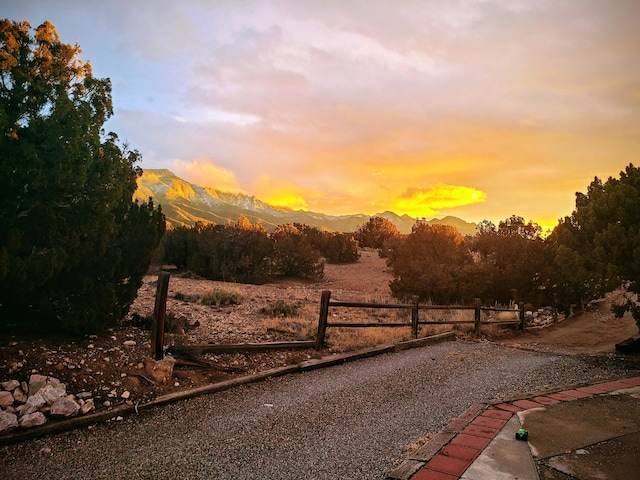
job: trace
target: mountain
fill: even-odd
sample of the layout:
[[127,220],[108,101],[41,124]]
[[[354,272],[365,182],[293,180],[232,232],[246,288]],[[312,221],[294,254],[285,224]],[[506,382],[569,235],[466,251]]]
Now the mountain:
[[[155,205],[162,205],[162,210],[171,226],[192,225],[197,221],[219,224],[235,223],[240,215],[244,215],[253,223],[259,223],[272,232],[276,226],[288,223],[299,223],[318,228],[324,228],[332,231],[353,232],[372,217],[364,214],[334,216],[325,214],[268,205],[255,197],[243,194],[235,194],[192,184],[181,179],[166,169],[146,169],[138,180],[138,188],[134,195],[134,199],[145,200],[152,196]],[[416,220],[408,215],[399,215],[387,211],[376,215],[386,218],[395,225],[401,233],[409,233]],[[475,233],[476,225],[455,217],[448,216],[441,219],[430,220],[426,223],[451,225],[457,228],[463,235]]]

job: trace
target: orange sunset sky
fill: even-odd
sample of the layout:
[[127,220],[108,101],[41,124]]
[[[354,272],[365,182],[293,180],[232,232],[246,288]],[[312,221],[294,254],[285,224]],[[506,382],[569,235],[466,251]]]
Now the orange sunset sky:
[[34,28],[45,20],[53,22],[64,42],[81,44],[82,59],[91,61],[96,76],[112,79],[115,115],[105,126],[143,155],[142,168],[166,168],[194,184],[253,195],[269,203],[330,214],[377,213],[387,210],[427,218],[455,215],[469,221],[500,220],[515,214],[549,227],[573,210],[576,191],[585,191],[592,178],[615,176],[630,163],[640,163],[640,0],[398,0],[132,1],[116,0],[105,2],[31,0],[27,2],[2,2],[2,17],[29,21]]

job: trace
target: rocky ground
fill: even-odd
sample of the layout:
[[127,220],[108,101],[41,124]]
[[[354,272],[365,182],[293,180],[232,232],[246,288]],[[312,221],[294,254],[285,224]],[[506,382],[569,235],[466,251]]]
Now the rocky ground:
[[[154,364],[151,360],[151,338],[148,320],[152,314],[155,300],[157,275],[149,275],[145,279],[128,318],[122,325],[103,334],[75,337],[10,335],[0,338],[0,383],[7,382],[1,389],[14,391],[16,387],[28,394],[31,379],[52,378],[66,387],[59,397],[73,394],[81,411],[107,409],[123,403],[136,404],[148,401],[158,396],[301,361],[318,355],[314,350],[282,351],[246,354],[209,354],[191,358],[178,358],[171,375],[166,378],[154,374]],[[312,340],[315,334],[321,291],[330,289],[333,300],[375,302],[392,301],[388,286],[391,274],[384,261],[373,251],[364,251],[359,262],[349,265],[326,265],[324,280],[317,281],[293,280],[280,281],[261,286],[224,283],[184,277],[173,272],[169,284],[167,310],[171,331],[165,338],[165,346],[252,342],[257,343],[290,340]],[[524,335],[500,337],[499,341],[526,348],[562,350],[569,353],[612,352],[616,343],[638,332],[630,318],[619,320],[613,319],[606,300],[589,311],[549,328],[533,330]],[[211,306],[184,300],[190,296],[206,294],[215,291],[239,298],[239,305]],[[296,319],[273,318],[260,312],[278,301],[298,308]],[[331,347],[322,354],[331,354]]]

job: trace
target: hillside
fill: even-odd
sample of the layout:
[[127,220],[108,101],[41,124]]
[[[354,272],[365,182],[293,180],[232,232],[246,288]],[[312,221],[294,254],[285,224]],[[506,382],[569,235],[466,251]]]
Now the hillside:
[[[138,189],[133,197],[142,201],[152,197],[156,206],[160,204],[170,226],[191,225],[198,221],[219,224],[234,223],[240,215],[244,215],[253,223],[260,223],[270,232],[278,225],[289,223],[298,223],[333,231],[352,232],[369,220],[370,216],[361,214],[334,216],[326,214],[271,206],[253,196],[223,192],[214,188],[198,186],[187,182],[166,169],[147,169],[138,180]],[[448,216],[441,219],[431,219],[428,223],[451,225],[458,229],[463,235],[475,234],[476,225],[455,217]],[[410,233],[416,219],[406,215],[400,216],[392,212],[382,212],[377,215],[386,218],[396,226],[401,233]]]

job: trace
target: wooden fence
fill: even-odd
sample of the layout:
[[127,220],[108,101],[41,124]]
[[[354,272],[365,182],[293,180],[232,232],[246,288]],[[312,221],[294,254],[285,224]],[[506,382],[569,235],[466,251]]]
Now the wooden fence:
[[[476,297],[474,306],[452,306],[420,305],[415,295],[411,304],[386,304],[330,301],[331,291],[323,291],[321,297],[318,327],[316,338],[315,349],[320,350],[324,347],[327,328],[332,327],[364,328],[383,327],[396,327],[411,328],[412,337],[417,338],[419,325],[439,325],[448,324],[452,325],[467,324],[474,324],[474,331],[478,336],[481,332],[482,325],[519,324],[521,331],[525,329],[524,303],[520,302],[517,310],[513,309],[486,307],[482,307],[480,299]],[[363,308],[372,309],[398,309],[411,311],[411,322],[333,322],[329,323],[329,307]],[[420,320],[419,315],[420,311],[428,311],[431,310],[469,310],[474,311],[474,320],[448,320],[440,321]],[[487,322],[482,322],[482,312],[509,312],[516,313],[518,318],[510,320],[495,320]]]
[[[331,291],[323,291],[321,298],[318,327],[315,341],[278,342],[263,344],[251,344],[247,343],[239,344],[175,346],[171,348],[171,352],[192,355],[207,353],[225,353],[267,351],[278,349],[304,349],[313,347],[320,352],[324,346],[327,327],[369,328],[378,327],[398,327],[411,328],[412,337],[417,338],[419,325],[443,325],[474,324],[475,334],[480,334],[482,325],[519,324],[521,330],[525,330],[524,302],[520,303],[517,310],[482,307],[480,299],[476,297],[474,306],[450,306],[420,305],[417,297],[413,296],[411,304],[385,304],[330,301]],[[330,307],[362,308],[371,309],[398,309],[411,311],[411,322],[328,322]],[[158,278],[154,312],[153,316],[151,337],[152,357],[156,360],[162,359],[164,355],[164,329],[168,288],[170,275],[166,272],[161,272]],[[474,310],[474,320],[452,320],[438,321],[420,320],[419,315],[420,311],[430,310]],[[482,322],[482,311],[487,312],[509,312],[518,314],[518,319]]]

